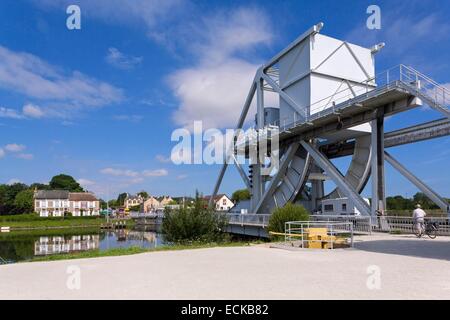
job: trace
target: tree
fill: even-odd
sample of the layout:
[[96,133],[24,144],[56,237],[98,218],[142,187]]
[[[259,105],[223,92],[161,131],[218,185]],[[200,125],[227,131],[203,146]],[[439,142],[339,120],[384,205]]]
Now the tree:
[[244,200],[246,200],[250,199],[251,196],[249,190],[247,189],[239,189],[241,190],[237,190],[232,194],[232,198],[231,200],[236,203],[236,202]]
[[68,175],[62,174],[55,176],[51,179],[49,185],[51,189],[66,190],[72,192],[84,192],[84,190],[76,180],[72,177]]
[[49,185],[40,183],[34,183],[30,185],[30,189],[33,190],[37,189],[38,190],[49,190],[51,189]]
[[138,197],[140,195],[143,199],[147,199],[149,198],[149,194],[145,191],[142,191],[138,193]]
[[0,214],[5,215],[13,215],[23,213],[20,209],[16,207],[14,202],[17,194],[29,188],[27,185],[20,183],[16,183],[11,185],[0,185]]
[[111,208],[116,208],[120,205],[117,204],[117,200],[111,199],[113,200],[109,200],[108,202],[108,206]]
[[165,216],[162,225],[162,231],[166,241],[180,243],[203,242],[214,242],[226,240],[226,234],[224,231],[228,222],[226,216],[214,212],[205,206],[202,198],[197,192],[193,208],[185,206],[175,210],[166,209]]
[[14,203],[15,209],[18,213],[22,213],[22,214],[26,213],[30,213],[32,212],[34,208],[33,203],[33,192],[30,188],[26,190],[20,191],[15,197]]
[[99,199],[100,204],[100,208],[103,210],[107,209],[107,205],[106,201],[102,200],[104,199]]
[[302,206],[293,204],[289,202],[284,207],[278,208],[273,212],[270,218],[268,226],[268,231],[283,233],[285,232],[285,223],[291,221],[309,221],[309,214],[307,210]]
[[413,197],[414,204],[419,204],[421,205],[423,209],[438,209],[439,207],[430,200],[424,193],[418,192]]

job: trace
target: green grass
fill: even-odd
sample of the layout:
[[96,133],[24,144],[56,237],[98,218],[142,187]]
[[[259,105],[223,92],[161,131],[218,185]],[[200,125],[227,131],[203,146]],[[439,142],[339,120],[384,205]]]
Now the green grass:
[[[22,217],[16,216],[0,216],[0,227],[7,226],[14,230],[27,229],[40,229],[63,228],[74,228],[99,226],[107,221],[102,217],[81,217],[49,218],[44,218],[38,217],[34,215],[23,215]],[[132,226],[135,222],[132,220],[126,220],[127,226]]]
[[77,253],[54,255],[42,257],[36,257],[28,261],[21,261],[24,262],[37,262],[50,261],[63,260],[78,259],[93,258],[113,256],[133,255],[134,254],[164,251],[186,250],[219,247],[235,247],[248,246],[256,244],[263,243],[262,241],[254,241],[250,242],[241,241],[237,242],[211,243],[204,243],[182,244],[160,246],[160,247],[149,249],[139,247],[121,248],[116,248],[102,251],[98,250],[94,250]]

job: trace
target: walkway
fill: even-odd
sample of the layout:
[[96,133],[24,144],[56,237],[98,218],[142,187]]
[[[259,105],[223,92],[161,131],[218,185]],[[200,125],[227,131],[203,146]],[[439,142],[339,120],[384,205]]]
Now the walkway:
[[[393,299],[450,299],[450,238],[426,239],[417,239],[411,236],[374,235],[369,237],[356,237],[355,249],[338,249],[333,251],[311,250],[286,250],[270,248],[266,245],[247,247],[237,247],[157,252],[129,256],[22,264],[0,266],[0,299],[24,298],[29,299],[164,299]],[[78,266],[81,271],[81,290],[69,290],[66,285],[68,266]],[[376,266],[380,271],[381,289],[368,289],[368,266]]]

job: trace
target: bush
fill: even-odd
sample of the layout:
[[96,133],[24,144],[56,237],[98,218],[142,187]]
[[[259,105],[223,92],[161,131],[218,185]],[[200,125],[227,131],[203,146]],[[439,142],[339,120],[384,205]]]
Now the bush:
[[291,221],[309,221],[309,214],[307,210],[301,205],[296,205],[291,203],[287,203],[284,207],[275,209],[272,214],[269,221],[268,227],[268,231],[284,233],[285,231],[285,223]]
[[197,193],[193,207],[189,208],[185,206],[175,210],[166,209],[165,216],[162,225],[162,232],[166,241],[176,243],[209,242],[220,242],[225,240],[227,236],[224,231],[228,222],[226,216],[214,212],[205,206],[204,203]]

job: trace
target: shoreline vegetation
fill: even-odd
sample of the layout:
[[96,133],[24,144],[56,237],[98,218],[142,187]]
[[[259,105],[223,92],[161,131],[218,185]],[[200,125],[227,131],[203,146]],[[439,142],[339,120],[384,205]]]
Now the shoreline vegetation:
[[[43,230],[56,229],[79,228],[89,228],[96,227],[100,228],[102,224],[106,223],[106,219],[100,216],[96,217],[54,217],[46,218],[40,217],[35,214],[25,214],[23,215],[0,216],[0,227],[10,227],[10,231],[29,230]],[[126,226],[129,227],[134,225],[134,220],[122,220],[126,222]]]
[[84,252],[66,254],[52,255],[40,257],[35,257],[29,260],[21,261],[18,263],[37,262],[43,262],[63,260],[84,259],[105,257],[122,256],[144,253],[160,252],[165,251],[173,251],[188,250],[221,247],[240,247],[256,245],[265,243],[264,241],[258,240],[252,241],[235,241],[225,242],[203,243],[178,244],[164,245],[159,247],[153,248],[132,247],[126,248],[115,248],[101,251],[101,250],[82,251]]

